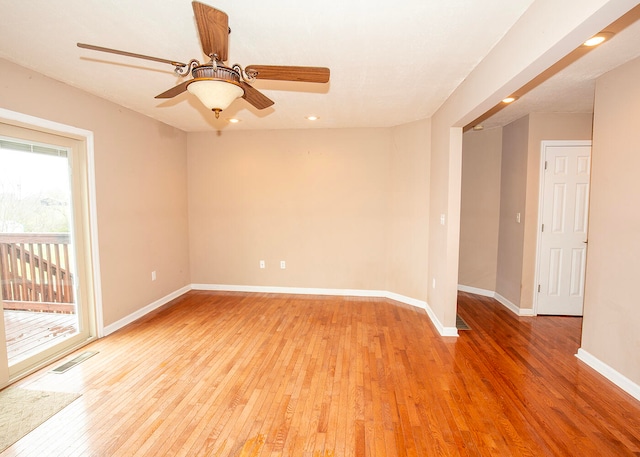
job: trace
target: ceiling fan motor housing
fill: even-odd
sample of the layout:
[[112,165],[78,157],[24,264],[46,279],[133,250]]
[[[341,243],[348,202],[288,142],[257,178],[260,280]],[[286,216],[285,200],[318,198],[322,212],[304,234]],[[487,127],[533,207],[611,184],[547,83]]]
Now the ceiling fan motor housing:
[[192,68],[192,76],[196,79],[216,79],[235,84],[240,85],[240,76],[239,72],[231,68],[218,64],[214,67],[213,65],[203,65]]

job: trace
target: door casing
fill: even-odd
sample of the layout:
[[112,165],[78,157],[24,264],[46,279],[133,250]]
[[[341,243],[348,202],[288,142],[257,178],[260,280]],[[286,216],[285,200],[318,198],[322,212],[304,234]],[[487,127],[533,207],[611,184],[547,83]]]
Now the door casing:
[[592,140],[546,140],[541,142],[540,164],[539,175],[539,184],[538,215],[536,233],[537,233],[536,252],[535,279],[535,285],[533,293],[533,307],[534,315],[538,315],[538,300],[539,296],[538,289],[538,285],[541,284],[540,269],[542,242],[542,232],[541,227],[543,219],[544,207],[545,165],[547,148],[552,147],[592,147]]

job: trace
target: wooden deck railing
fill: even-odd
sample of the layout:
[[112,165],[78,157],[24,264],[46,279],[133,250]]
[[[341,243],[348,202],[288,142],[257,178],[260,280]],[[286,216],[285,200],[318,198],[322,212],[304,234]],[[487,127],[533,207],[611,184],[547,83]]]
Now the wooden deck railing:
[[5,309],[19,309],[54,312],[75,313],[73,277],[70,271],[69,234],[63,233],[40,234],[30,233],[21,233],[17,234],[0,234],[0,284]]

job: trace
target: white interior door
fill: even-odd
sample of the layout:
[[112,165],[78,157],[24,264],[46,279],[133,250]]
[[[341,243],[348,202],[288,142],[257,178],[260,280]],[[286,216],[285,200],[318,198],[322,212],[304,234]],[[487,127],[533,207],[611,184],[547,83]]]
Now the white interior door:
[[538,257],[538,277],[537,314],[568,315],[582,316],[583,307],[584,284],[586,261],[589,196],[591,142],[543,142],[542,154],[544,167],[541,183],[541,220]]

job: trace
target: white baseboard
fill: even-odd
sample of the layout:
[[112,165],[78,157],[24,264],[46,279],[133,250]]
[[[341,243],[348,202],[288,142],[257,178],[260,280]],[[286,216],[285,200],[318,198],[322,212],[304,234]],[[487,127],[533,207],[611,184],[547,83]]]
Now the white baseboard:
[[102,336],[108,335],[131,323],[176,298],[191,290],[201,290],[234,292],[267,293],[313,295],[322,295],[387,298],[419,308],[424,309],[441,336],[459,336],[456,327],[444,327],[429,305],[424,301],[387,291],[371,290],[347,289],[308,288],[261,286],[209,284],[190,284],[148,305],[110,325],[103,327]]
[[407,304],[426,310],[428,316],[441,336],[454,337],[460,336],[458,335],[457,327],[447,327],[443,326],[427,302],[415,299],[391,292],[383,292],[382,297],[390,299]]
[[457,337],[459,336],[457,327],[447,327],[443,326],[429,305],[425,303],[426,307],[424,308],[433,324],[436,328],[440,335],[444,337]]
[[515,314],[519,316],[534,316],[533,309],[522,309],[517,306],[504,297],[497,293],[495,293],[495,299],[504,306]]
[[535,316],[533,309],[522,309],[504,297],[494,291],[467,286],[458,284],[458,290],[463,292],[494,298],[500,303],[508,309],[515,314],[519,316]]
[[464,292],[482,296],[490,297],[491,298],[495,298],[495,292],[490,290],[483,289],[459,284],[458,286],[458,290]]
[[102,335],[106,336],[116,331],[129,324],[178,297],[191,290],[191,286],[187,285],[144,307],[112,324],[105,326],[102,331]]
[[579,347],[576,357],[585,363],[636,399],[640,401],[640,386],[597,358],[592,355],[588,352]]
[[424,301],[387,291],[373,290],[343,289],[308,288],[286,287],[260,286],[230,285],[214,284],[191,284],[192,290],[203,290],[237,292],[273,293],[290,294],[315,295],[351,296],[360,297],[373,297],[386,298],[420,308],[424,309],[441,336],[458,336],[457,327],[444,327],[429,305]]

